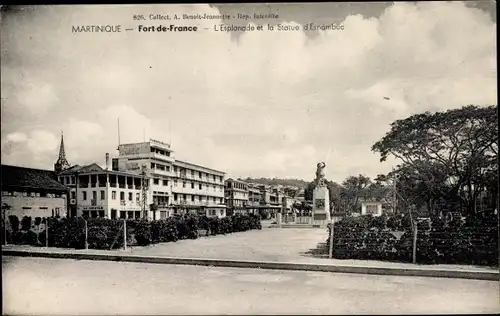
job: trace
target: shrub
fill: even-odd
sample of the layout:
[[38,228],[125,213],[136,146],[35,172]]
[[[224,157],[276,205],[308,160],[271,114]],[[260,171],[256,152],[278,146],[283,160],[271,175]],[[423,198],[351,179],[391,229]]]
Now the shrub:
[[209,219],[210,234],[213,235],[217,235],[219,232],[219,218],[217,217],[213,217]]
[[151,226],[151,222],[149,222],[146,220],[135,220],[134,227],[135,225],[134,230],[135,238],[137,242],[138,245],[143,246],[150,245],[152,242]]
[[169,218],[164,220],[152,221],[151,226],[152,242],[154,243],[176,241],[178,240],[177,221],[173,218]]
[[[446,224],[438,218],[432,218],[431,221],[421,221],[417,223],[418,233],[417,232],[416,259],[417,263],[433,264],[438,263],[493,265],[498,265],[498,227],[492,218],[476,219],[470,219],[464,223],[460,220],[451,222]],[[369,217],[346,217],[336,224],[334,230],[334,248],[333,257],[341,259],[362,259],[402,261],[412,262],[414,231],[409,225],[409,216],[400,216],[378,219]],[[403,234],[398,241],[391,231],[404,230]],[[328,231],[327,245],[329,246],[330,225]]]
[[185,237],[189,239],[197,239],[198,235],[198,227],[199,221],[197,216],[193,215],[186,215],[184,219],[185,229]]
[[23,231],[27,231],[31,229],[31,226],[32,218],[28,216],[24,216],[21,220],[21,230]]
[[27,232],[22,235],[23,243],[23,244],[30,245],[39,245],[38,234],[30,230],[27,231]]
[[8,218],[11,225],[11,229],[14,233],[19,231],[19,220],[17,216],[15,215],[9,215]]

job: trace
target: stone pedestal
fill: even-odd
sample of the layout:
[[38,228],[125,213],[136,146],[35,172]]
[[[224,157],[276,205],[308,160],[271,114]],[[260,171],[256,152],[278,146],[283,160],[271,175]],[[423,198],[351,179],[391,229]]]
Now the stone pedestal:
[[314,189],[313,194],[313,201],[312,220],[312,224],[316,226],[325,226],[329,223],[331,219],[330,214],[330,209],[329,192],[327,187],[323,185],[324,186],[318,186]]

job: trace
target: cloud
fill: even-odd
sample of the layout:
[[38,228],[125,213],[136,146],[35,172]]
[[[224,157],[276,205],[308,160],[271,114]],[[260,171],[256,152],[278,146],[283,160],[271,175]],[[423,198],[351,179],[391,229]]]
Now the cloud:
[[[176,157],[225,171],[231,176],[301,177],[308,180],[313,178],[316,163],[327,158],[326,177],[340,182],[350,174],[366,173],[371,176],[390,170],[391,163],[380,163],[378,157],[370,151],[371,145],[384,135],[392,121],[420,112],[457,108],[470,103],[493,104],[497,102],[496,25],[484,11],[466,6],[460,2],[392,3],[381,14],[366,16],[353,12],[335,20],[344,25],[344,31],[320,31],[316,37],[301,31],[282,32],[262,31],[246,32],[235,38],[230,33],[213,31],[213,25],[222,22],[212,20],[178,21],[179,24],[195,23],[210,30],[196,33],[171,33],[71,34],[71,25],[115,23],[130,27],[137,25],[129,18],[134,14],[149,14],[153,12],[219,14],[219,9],[204,5],[132,6],[65,6],[41,7],[23,13],[23,23],[19,23],[14,14],[2,20],[2,70],[7,69],[6,75],[2,74],[2,134],[23,133],[31,137],[30,130],[45,131],[52,154],[38,146],[30,147],[28,141],[16,143],[15,151],[11,139],[2,138],[2,148],[10,148],[9,154],[1,153],[14,162],[51,169],[58,151],[52,144],[63,128],[69,161],[78,164],[103,161],[105,152],[115,153],[117,142],[117,122],[120,118],[120,142],[138,142],[150,137],[171,142]],[[275,22],[297,26],[306,21],[320,23],[320,19],[308,18],[306,5],[301,18]],[[326,22],[330,13],[323,9],[321,21]],[[288,6],[283,3],[281,12],[286,12]]]
[[18,143],[22,142],[26,142],[28,138],[26,134],[18,132],[14,132],[12,133],[11,133],[6,136],[6,140],[11,142]]

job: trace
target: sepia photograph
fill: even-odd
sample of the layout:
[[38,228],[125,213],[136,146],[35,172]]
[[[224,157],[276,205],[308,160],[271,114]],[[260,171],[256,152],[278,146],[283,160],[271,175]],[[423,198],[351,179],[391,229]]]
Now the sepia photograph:
[[2,315],[353,315],[500,314],[497,34],[496,2],[492,0],[470,1],[322,2],[0,5],[1,95],[1,172]]

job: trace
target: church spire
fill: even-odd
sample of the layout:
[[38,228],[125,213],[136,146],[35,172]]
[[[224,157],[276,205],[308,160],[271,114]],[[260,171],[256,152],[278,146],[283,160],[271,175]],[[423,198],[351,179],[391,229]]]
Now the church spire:
[[57,173],[58,172],[62,171],[70,167],[70,165],[66,158],[65,152],[64,141],[63,133],[61,130],[61,141],[59,151],[59,156],[57,161],[54,165],[54,169]]

